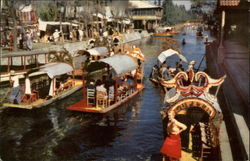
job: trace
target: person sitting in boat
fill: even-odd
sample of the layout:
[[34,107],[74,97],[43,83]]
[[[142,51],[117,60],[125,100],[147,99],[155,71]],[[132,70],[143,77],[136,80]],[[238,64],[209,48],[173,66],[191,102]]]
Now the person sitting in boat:
[[94,82],[94,80],[91,80],[87,83],[86,88],[89,89],[95,89],[96,88]]
[[16,73],[14,72],[16,71],[12,70],[10,72],[10,83],[12,87],[12,89],[10,93],[9,98],[8,98],[10,103],[16,104],[20,104],[21,102],[21,92],[19,84],[19,76],[14,74]]
[[106,96],[107,99],[107,89],[105,87],[103,82],[99,79],[98,79],[96,83],[96,92],[98,95],[98,92],[103,92]]
[[133,93],[135,86],[135,82],[132,76],[131,75],[127,75],[125,80],[128,85],[129,93],[129,95]]
[[150,77],[150,78],[157,79],[159,75],[160,70],[158,66],[156,65],[154,65],[151,72]]
[[181,157],[181,140],[180,133],[185,130],[187,129],[186,125],[180,122],[173,118],[173,116],[169,116],[169,121],[170,121],[167,126],[167,136],[161,148],[160,152],[164,155],[163,160],[165,161],[166,158],[171,161],[176,161],[180,159]]
[[170,74],[169,69],[170,67],[165,64],[166,65],[163,65],[160,71],[161,71],[161,77],[166,80],[169,80],[170,78]]

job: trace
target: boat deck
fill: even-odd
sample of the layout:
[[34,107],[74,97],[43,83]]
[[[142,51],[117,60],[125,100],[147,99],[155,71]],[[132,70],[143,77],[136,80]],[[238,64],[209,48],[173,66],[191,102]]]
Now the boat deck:
[[107,112],[112,110],[123,104],[133,97],[141,91],[143,90],[144,86],[143,84],[137,84],[137,90],[132,93],[132,94],[117,102],[107,107],[102,108],[102,107],[85,106],[83,105],[86,104],[85,100],[82,100],[76,103],[71,106],[67,107],[68,110],[77,111],[85,112],[96,113],[107,113]]

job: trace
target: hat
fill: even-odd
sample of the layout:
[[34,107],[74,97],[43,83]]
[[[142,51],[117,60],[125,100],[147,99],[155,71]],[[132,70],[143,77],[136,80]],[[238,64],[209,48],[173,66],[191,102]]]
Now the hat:
[[194,61],[191,61],[189,64],[193,65],[197,62]]
[[11,76],[15,75],[15,71],[13,70],[11,70],[10,73]]

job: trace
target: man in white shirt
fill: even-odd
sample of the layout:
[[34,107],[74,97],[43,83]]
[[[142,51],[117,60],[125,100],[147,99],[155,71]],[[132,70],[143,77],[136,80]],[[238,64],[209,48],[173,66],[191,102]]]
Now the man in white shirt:
[[53,34],[54,42],[58,42],[59,41],[60,33],[57,29],[56,29],[54,33]]

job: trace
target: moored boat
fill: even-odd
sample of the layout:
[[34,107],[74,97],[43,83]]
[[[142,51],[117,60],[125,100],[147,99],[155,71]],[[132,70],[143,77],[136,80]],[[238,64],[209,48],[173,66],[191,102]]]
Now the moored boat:
[[[82,87],[82,81],[74,78],[73,72],[73,68],[70,64],[56,62],[54,63],[49,63],[38,68],[25,73],[25,80],[24,84],[19,86],[18,93],[13,97],[12,97],[14,86],[12,90],[9,95],[6,95],[6,99],[3,103],[3,107],[6,108],[10,107],[12,108],[16,108],[31,109],[45,106],[70,95],[78,90]],[[28,76],[38,72],[40,73],[38,78],[29,80],[31,79]],[[15,77],[18,78],[17,74]],[[70,75],[67,73],[71,73]]]
[[[169,80],[165,80],[161,79],[161,84],[167,88],[172,88],[166,92],[165,99],[166,106],[161,110],[164,132],[164,134],[168,139],[169,135],[165,131],[173,119],[177,120],[183,124],[187,127],[184,131],[180,133],[181,141],[181,151],[182,157],[177,159],[184,160],[220,160],[220,126],[222,122],[222,112],[217,99],[217,95],[221,85],[225,81],[226,75],[218,79],[214,79],[209,76],[204,72],[200,72],[194,73],[193,66],[190,66],[187,72],[181,72],[177,73],[173,79]],[[215,93],[212,93],[208,90],[212,87],[216,88]]]
[[[84,85],[83,92],[83,99],[80,101],[66,108],[68,110],[85,112],[94,113],[106,113],[118,107],[123,104],[143,90],[144,86],[142,78],[143,78],[143,71],[142,73],[143,64],[139,63],[138,59],[131,55],[127,54],[118,54],[113,56],[93,62],[87,65],[86,69],[90,72],[92,72],[92,68],[98,66],[101,68],[108,68],[107,72],[108,80],[105,76],[102,82],[97,79],[95,85],[89,81]],[[84,80],[84,76],[82,81],[87,82]]]

